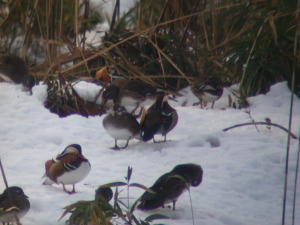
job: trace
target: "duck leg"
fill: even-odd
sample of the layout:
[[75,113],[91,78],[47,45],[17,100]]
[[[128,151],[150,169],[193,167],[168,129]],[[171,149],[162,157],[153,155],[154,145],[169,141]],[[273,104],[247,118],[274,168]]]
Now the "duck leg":
[[69,194],[73,194],[76,193],[75,188],[75,184],[73,184],[73,188],[71,192],[66,190],[66,188],[64,184],[62,184],[63,186],[63,191]]
[[75,188],[75,184],[73,184],[73,188],[71,193],[70,191],[69,194],[73,194],[76,193]]
[[212,103],[211,110],[213,108],[215,101],[213,101]]
[[117,150],[124,149],[128,147],[128,145],[130,138],[129,138],[126,143],[124,147],[119,147],[117,144],[117,139],[115,139],[115,146],[112,148],[110,149]]
[[193,102],[193,106],[197,106],[202,103],[201,102],[201,101],[198,102],[194,103]]
[[176,201],[177,200],[173,201],[173,211],[175,211],[175,207]]
[[117,139],[115,139],[115,146],[110,149],[115,150],[120,150],[120,146],[119,148],[117,144]]
[[126,143],[124,147],[120,148],[123,149],[124,149],[128,147],[129,142],[130,138],[129,138]]
[[135,108],[130,112],[132,113],[130,114],[135,115],[135,111],[138,109],[139,105],[140,104],[136,104]]
[[140,118],[141,117],[144,110],[144,107],[141,107],[139,114],[135,115],[134,114],[135,118]]
[[66,189],[64,184],[62,184],[63,186],[63,191],[67,193],[69,193]]
[[157,142],[154,137],[153,135],[153,143],[157,143]]

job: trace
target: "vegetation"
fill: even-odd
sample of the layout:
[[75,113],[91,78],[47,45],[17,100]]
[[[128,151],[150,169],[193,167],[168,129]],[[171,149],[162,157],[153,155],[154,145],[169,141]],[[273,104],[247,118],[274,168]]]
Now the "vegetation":
[[[300,96],[299,48],[298,44],[299,11],[297,1],[283,0],[241,0],[203,1],[159,0],[139,1],[127,12],[122,17],[118,14],[121,1],[117,0],[114,14],[110,20],[110,29],[101,31],[96,26],[103,22],[104,16],[94,10],[89,0],[74,1],[68,0],[59,1],[51,0],[47,1],[29,0],[16,1],[0,0],[0,29],[3,36],[0,45],[1,51],[17,52],[32,63],[31,71],[35,76],[49,85],[48,98],[46,106],[63,117],[74,112],[85,115],[102,114],[101,108],[80,99],[70,83],[78,78],[93,81],[93,74],[103,66],[112,65],[125,76],[138,78],[154,85],[166,88],[171,93],[176,94],[179,89],[192,83],[195,77],[204,75],[220,78],[225,85],[241,83],[240,95],[241,99],[260,93],[266,93],[272,84],[285,80],[292,86],[292,74],[296,74],[295,93]],[[87,29],[105,33],[103,38],[95,43],[88,43],[85,36]]]
[[[141,188],[145,190],[152,191],[141,184],[135,183],[130,183],[132,172],[132,168],[128,167],[127,175],[125,178],[126,182],[116,182],[102,185],[99,187],[117,187],[115,191],[114,196],[114,201],[113,206],[108,202],[101,196],[96,195],[95,200],[91,201],[79,201],[73,204],[66,206],[63,214],[60,219],[61,219],[69,213],[71,213],[70,217],[67,224],[72,225],[85,225],[89,224],[98,225],[104,225],[121,224],[136,225],[150,225],[150,222],[160,219],[170,219],[164,215],[158,214],[153,214],[149,216],[143,220],[139,219],[138,220],[134,214],[134,211],[139,199],[136,200],[134,204],[130,207],[129,198],[129,191],[131,187],[136,187]],[[128,202],[123,202],[122,198],[119,197],[122,190],[119,192],[118,187],[123,187],[127,187],[127,197],[124,199]]]

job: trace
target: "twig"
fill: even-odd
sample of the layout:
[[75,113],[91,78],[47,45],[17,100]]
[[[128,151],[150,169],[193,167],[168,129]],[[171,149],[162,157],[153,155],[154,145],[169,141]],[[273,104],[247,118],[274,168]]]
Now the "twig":
[[[186,34],[188,33],[188,29],[191,23],[192,19],[192,17],[189,18],[184,31],[180,41],[179,48],[181,48],[183,44],[184,39],[186,38]],[[193,12],[197,11],[198,6],[200,2],[200,0],[199,0],[195,3],[194,7]]]
[[188,190],[190,199],[191,209],[192,217],[193,225],[195,224],[194,215],[192,201],[190,190],[188,187]]
[[181,75],[191,84],[191,79],[185,75],[185,74],[171,59],[156,45],[150,38],[146,37],[151,44],[156,48],[158,52],[160,52],[169,63],[177,70],[180,74]]
[[[101,55],[104,55],[112,49],[132,39],[141,35],[146,34],[151,31],[157,29],[155,28],[160,27],[169,24],[174,23],[181,20],[187,19],[191,17],[198,16],[196,15],[201,14],[212,11],[210,10],[212,9],[204,9],[206,10],[201,10],[191,14],[163,22],[160,23],[156,25],[145,29],[135,33],[129,37],[125,38],[117,43],[99,51],[86,59],[86,61],[89,61],[98,57]],[[84,64],[84,62],[80,62],[76,64],[61,71],[61,73],[64,73],[74,69]],[[227,4],[226,6],[222,6],[214,8],[214,10],[219,10],[230,7],[228,6]],[[229,6],[231,7],[237,7],[246,3],[238,3],[234,4],[232,4]]]
[[259,131],[258,127],[254,124],[255,122],[255,121],[251,115],[251,113],[250,108],[249,108],[245,110],[245,114],[246,112],[248,114],[250,119],[251,119],[252,123],[255,127],[258,133]]
[[[296,206],[297,192],[298,178],[298,174],[300,158],[300,137],[298,140],[298,152],[297,156],[295,173],[294,188],[293,205],[292,221],[292,225],[296,224],[295,223]],[[300,126],[299,128],[299,137],[300,135]]]
[[[298,68],[299,62],[299,52],[297,55],[298,47],[299,30],[300,22],[299,13],[296,13],[296,26],[294,40],[294,45],[293,54],[294,58],[293,63],[293,70],[292,74],[291,91],[290,109],[289,122],[289,130],[291,130],[292,123],[293,109],[294,105],[293,104],[294,100],[295,88],[295,79],[296,75],[295,74],[297,70],[298,72],[299,66]],[[298,153],[297,158],[294,185],[293,207],[292,216],[292,225],[296,224],[295,223],[296,197],[297,191],[298,175],[300,147],[299,139],[298,142]],[[284,224],[285,220],[285,211],[287,194],[288,172],[288,164],[289,158],[290,144],[289,135],[288,137],[287,144],[286,163],[286,167],[284,193],[284,199],[282,224]],[[298,0],[297,3],[297,10],[295,11],[299,12],[300,5],[300,1]],[[299,137],[300,139],[300,126],[299,128]]]
[[112,31],[115,25],[117,19],[119,19],[120,9],[120,0],[117,0],[115,4],[115,6],[111,22],[110,27],[110,31]]
[[258,31],[255,39],[250,50],[249,54],[247,58],[247,60],[245,64],[245,69],[243,71],[242,75],[241,84],[245,83],[244,82],[245,75],[248,68],[248,65],[250,61],[252,54],[253,51],[256,45],[256,43],[262,31],[262,29],[268,20],[268,17],[266,17],[264,21],[260,27]]
[[290,131],[284,127],[280,125],[272,123],[264,122],[252,122],[250,123],[245,123],[239,124],[223,129],[224,133],[225,132],[231,129],[244,126],[255,125],[255,126],[258,125],[264,125],[273,126],[281,129],[288,133],[293,139],[297,139],[299,138]]

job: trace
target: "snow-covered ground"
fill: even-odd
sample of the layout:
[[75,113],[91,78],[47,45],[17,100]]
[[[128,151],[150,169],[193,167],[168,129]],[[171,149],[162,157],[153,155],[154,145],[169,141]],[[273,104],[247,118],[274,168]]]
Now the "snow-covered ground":
[[[179,114],[178,124],[168,136],[168,142],[157,144],[135,140],[130,141],[128,149],[116,151],[109,149],[114,145],[114,141],[105,131],[102,126],[103,116],[85,118],[78,115],[61,118],[49,112],[43,105],[46,95],[46,87],[42,85],[34,87],[32,96],[22,91],[20,86],[0,82],[0,156],[5,169],[9,185],[19,185],[30,198],[31,208],[27,215],[21,219],[22,225],[45,225],[64,224],[66,217],[59,221],[64,206],[79,200],[93,200],[96,187],[109,182],[124,181],[128,166],[134,167],[131,182],[140,183],[150,187],[159,176],[171,170],[175,165],[183,163],[196,163],[201,165],[204,171],[203,181],[201,185],[191,189],[191,194],[196,225],[272,225],[281,224],[287,136],[285,132],[275,127],[270,130],[265,126],[258,126],[259,132],[253,126],[241,127],[223,133],[222,129],[237,124],[252,121],[244,109],[227,108],[227,94],[215,104],[214,109],[202,109],[191,105],[194,100],[191,93],[175,102],[170,102]],[[42,185],[45,161],[54,157],[72,142],[82,145],[83,153],[90,161],[92,169],[89,175],[80,183],[76,185],[77,194],[69,195],[62,191],[62,187],[57,185],[49,186]],[[265,118],[270,118],[272,122],[288,127],[290,92],[285,83],[278,83],[272,87],[268,94],[249,98],[251,117],[256,121],[265,121]],[[143,218],[154,213],[161,213],[172,219],[159,221],[166,224],[179,225],[193,224],[189,196],[187,191],[177,200],[176,211],[166,208],[145,212],[137,210],[133,213],[138,217]],[[290,224],[294,179],[297,155],[298,140],[291,140],[288,188],[287,224]],[[98,88],[91,84],[79,83],[77,89],[85,98],[93,98]],[[297,135],[300,123],[300,100],[295,98],[294,106],[292,132]],[[297,197],[296,224],[300,224],[300,188],[298,188]],[[143,193],[142,189],[130,188],[130,196],[133,201]],[[4,191],[4,182],[0,182],[0,192]],[[187,101],[187,107],[180,106],[183,101]],[[127,195],[125,190],[122,194]]]

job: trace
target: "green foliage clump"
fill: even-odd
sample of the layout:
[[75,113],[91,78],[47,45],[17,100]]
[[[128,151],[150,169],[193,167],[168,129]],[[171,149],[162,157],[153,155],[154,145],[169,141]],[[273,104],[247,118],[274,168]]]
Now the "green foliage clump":
[[[147,188],[143,185],[138,183],[130,183],[131,176],[133,171],[131,167],[128,167],[127,174],[125,178],[126,182],[122,182],[122,181],[101,185],[100,188],[105,188],[116,187],[116,190],[114,194],[114,201],[112,205],[102,196],[96,194],[94,201],[79,201],[75,203],[69,205],[64,208],[65,210],[60,219],[64,218],[68,213],[72,213],[71,214],[67,222],[68,225],[111,225],[115,223],[117,224],[121,222],[130,225],[150,225],[150,222],[160,219],[169,219],[169,217],[159,214],[154,214],[150,215],[146,218],[144,220],[136,218],[134,211],[140,199],[137,199],[130,207],[129,198],[129,193],[130,187],[135,187],[152,192]],[[120,187],[127,187],[127,203],[123,202],[123,199],[119,197],[120,191],[117,189]]]

